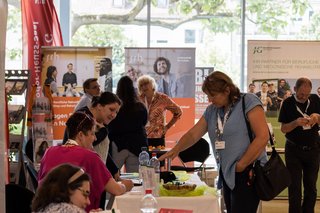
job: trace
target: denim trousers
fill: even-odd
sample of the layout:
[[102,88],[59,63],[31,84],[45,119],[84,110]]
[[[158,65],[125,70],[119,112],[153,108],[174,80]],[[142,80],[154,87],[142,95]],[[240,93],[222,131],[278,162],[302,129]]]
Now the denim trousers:
[[256,213],[260,200],[253,185],[249,183],[249,172],[251,168],[252,167],[248,167],[242,172],[237,172],[235,176],[235,185],[234,189],[231,190],[227,185],[225,181],[221,171],[220,170],[220,174],[222,178],[223,183],[223,187],[224,199],[226,207],[228,213]]
[[[291,185],[289,187],[289,213],[314,213],[314,209],[316,201],[317,195],[317,191],[316,184],[318,176],[320,155],[320,147],[309,147],[296,145],[289,141],[287,141],[285,147],[285,157],[286,165],[290,173],[292,181]],[[304,187],[303,196],[303,202],[302,199],[302,182]]]

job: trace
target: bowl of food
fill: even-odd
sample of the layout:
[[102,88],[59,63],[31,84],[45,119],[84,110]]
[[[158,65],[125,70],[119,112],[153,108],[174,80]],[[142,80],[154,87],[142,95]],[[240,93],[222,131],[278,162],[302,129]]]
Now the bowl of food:
[[163,188],[169,192],[171,194],[175,194],[179,195],[194,191],[197,186],[196,184],[189,184],[182,182],[167,182],[169,183],[162,184]]

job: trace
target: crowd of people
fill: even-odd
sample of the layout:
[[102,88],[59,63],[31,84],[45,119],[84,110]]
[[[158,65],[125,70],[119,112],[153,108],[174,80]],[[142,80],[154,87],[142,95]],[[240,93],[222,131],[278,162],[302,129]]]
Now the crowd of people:
[[[120,195],[132,189],[133,181],[120,178],[120,170],[124,167],[126,172],[138,172],[139,168],[138,156],[143,146],[165,146],[166,132],[184,115],[180,107],[171,97],[164,93],[170,84],[163,81],[161,85],[157,84],[156,79],[148,75],[141,75],[134,80],[129,75],[121,77],[118,83],[116,94],[106,91],[101,93],[99,82],[96,78],[87,79],[83,84],[84,93],[67,122],[63,145],[48,147],[42,158],[38,177],[39,186],[32,204],[33,212],[50,212],[60,209],[66,209],[71,212],[97,211],[104,208],[105,194]],[[168,152],[158,158],[162,161],[167,158],[175,158],[181,152],[194,144],[208,132],[213,151],[218,167],[219,175],[218,188],[222,188],[227,212],[256,212],[260,201],[253,185],[252,165],[258,159],[263,165],[267,160],[266,148],[269,138],[269,130],[266,118],[266,111],[275,111],[280,110],[278,119],[281,124],[281,131],[286,135],[285,159],[292,178],[292,183],[289,188],[289,212],[311,212],[314,207],[317,194],[316,183],[319,169],[320,151],[319,133],[320,115],[320,103],[318,95],[311,95],[312,83],[308,78],[299,78],[294,87],[294,96],[285,87],[285,80],[281,79],[276,91],[274,83],[261,82],[261,91],[255,93],[255,84],[249,84],[249,93],[242,93],[229,76],[222,72],[216,70],[203,81],[202,89],[211,103],[197,123],[183,135],[176,145]],[[252,142],[248,136],[246,120],[250,123],[254,137]],[[163,59],[160,57],[154,68],[161,68]],[[51,70],[51,83],[56,71],[53,66]],[[165,121],[166,113],[172,114],[170,121]],[[304,186],[304,194],[301,190],[302,182]]]

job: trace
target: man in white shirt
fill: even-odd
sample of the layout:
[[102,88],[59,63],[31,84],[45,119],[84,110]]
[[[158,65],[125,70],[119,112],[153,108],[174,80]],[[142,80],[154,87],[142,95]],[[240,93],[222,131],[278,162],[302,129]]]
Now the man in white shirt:
[[100,90],[100,86],[97,78],[90,78],[86,80],[85,80],[83,84],[83,87],[84,95],[83,95],[78,103],[75,108],[74,111],[76,111],[86,106],[91,106],[92,97],[95,96],[99,96],[101,91]]

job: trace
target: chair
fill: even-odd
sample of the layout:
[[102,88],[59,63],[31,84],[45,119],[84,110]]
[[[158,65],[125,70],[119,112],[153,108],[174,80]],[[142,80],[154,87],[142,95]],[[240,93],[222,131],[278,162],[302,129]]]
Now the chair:
[[[210,147],[208,142],[203,138],[202,137],[199,141],[192,146],[181,152],[180,152],[178,156],[182,164],[182,166],[177,166],[173,165],[171,166],[171,170],[181,170],[189,172],[193,172],[198,171],[204,172],[205,176],[205,180],[206,178],[206,174],[205,170],[208,169],[214,169],[214,167],[206,167],[204,164],[210,155]],[[202,163],[200,165],[195,167],[191,167],[185,164],[189,162],[198,162]]]
[[15,184],[7,184],[5,185],[6,205],[6,213],[15,213],[19,212],[20,213],[31,213],[31,205],[34,194],[33,192],[22,186]]

